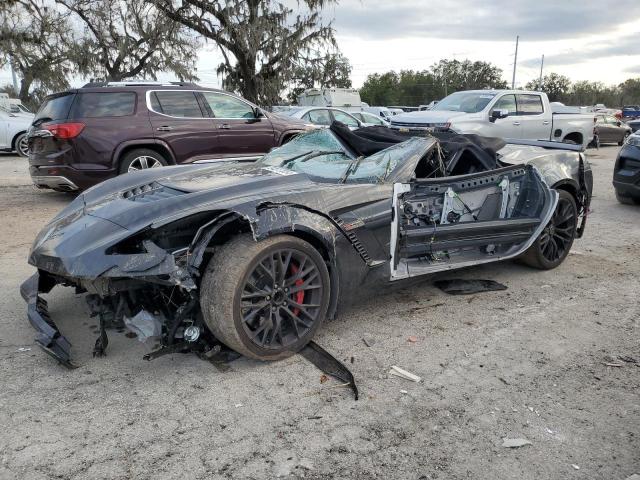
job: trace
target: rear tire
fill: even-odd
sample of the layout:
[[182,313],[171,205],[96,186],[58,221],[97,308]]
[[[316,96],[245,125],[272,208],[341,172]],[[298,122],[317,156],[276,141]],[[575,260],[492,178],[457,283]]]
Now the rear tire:
[[568,254],[575,238],[578,220],[578,212],[575,199],[568,191],[558,190],[559,197],[555,212],[544,230],[531,246],[520,258],[522,262],[532,267],[543,270],[549,270],[555,268],[561,264]]
[[206,268],[201,285],[201,306],[205,323],[217,339],[234,350],[248,357],[261,360],[278,360],[292,355],[304,347],[313,337],[325,318],[328,309],[330,294],[330,281],[328,271],[323,258],[313,246],[298,238],[286,235],[279,235],[257,242],[249,235],[242,235],[232,239],[217,250]]
[[16,138],[15,143],[15,150],[18,155],[25,158],[29,156],[29,152],[27,138],[27,133],[22,133]]
[[154,150],[141,148],[132,150],[126,153],[123,157],[120,164],[119,171],[120,174],[128,173],[133,171],[144,170],[150,168],[157,168],[168,165],[167,160],[160,154]]
[[640,205],[640,198],[636,197],[627,196],[620,194],[616,189],[615,193],[617,201],[622,204],[631,205]]

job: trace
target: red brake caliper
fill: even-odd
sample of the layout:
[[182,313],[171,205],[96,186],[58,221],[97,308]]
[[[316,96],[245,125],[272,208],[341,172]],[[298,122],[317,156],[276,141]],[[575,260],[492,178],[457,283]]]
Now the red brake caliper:
[[[303,303],[305,293],[301,290],[293,294],[293,298],[296,303],[301,304]],[[299,270],[298,266],[292,262],[291,265],[291,272],[294,276]],[[304,282],[302,278],[295,280],[295,286],[301,286]],[[296,316],[299,314],[300,310],[299,308],[293,308],[292,311]]]

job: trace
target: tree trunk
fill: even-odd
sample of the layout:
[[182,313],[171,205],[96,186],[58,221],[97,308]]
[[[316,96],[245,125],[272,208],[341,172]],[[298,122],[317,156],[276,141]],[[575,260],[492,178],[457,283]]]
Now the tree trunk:
[[27,106],[32,107],[36,106],[34,102],[29,93],[30,88],[33,82],[32,75],[24,74],[24,72],[20,84],[20,88],[18,96],[22,103]]

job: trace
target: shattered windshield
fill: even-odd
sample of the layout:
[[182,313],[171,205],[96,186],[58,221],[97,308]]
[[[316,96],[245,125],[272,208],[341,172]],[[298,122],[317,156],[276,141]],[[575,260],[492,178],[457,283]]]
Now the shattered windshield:
[[268,167],[279,167],[306,174],[320,179],[350,183],[377,183],[383,181],[398,165],[402,161],[408,158],[424,147],[425,139],[416,137],[383,150],[367,157],[357,158],[347,151],[342,144],[329,129],[320,129],[298,136],[283,146],[273,150],[262,158],[261,164]]
[[430,110],[435,111],[453,111],[469,113],[476,113],[482,111],[495,96],[495,93],[489,92],[457,92],[446,97],[437,104]]

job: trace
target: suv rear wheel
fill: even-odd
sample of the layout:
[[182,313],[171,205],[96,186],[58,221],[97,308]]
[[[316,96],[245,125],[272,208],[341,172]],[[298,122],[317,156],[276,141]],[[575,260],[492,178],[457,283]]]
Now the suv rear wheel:
[[126,153],[123,158],[120,165],[119,172],[121,174],[151,168],[159,168],[168,164],[167,160],[161,155],[155,151],[150,149],[135,149]]

